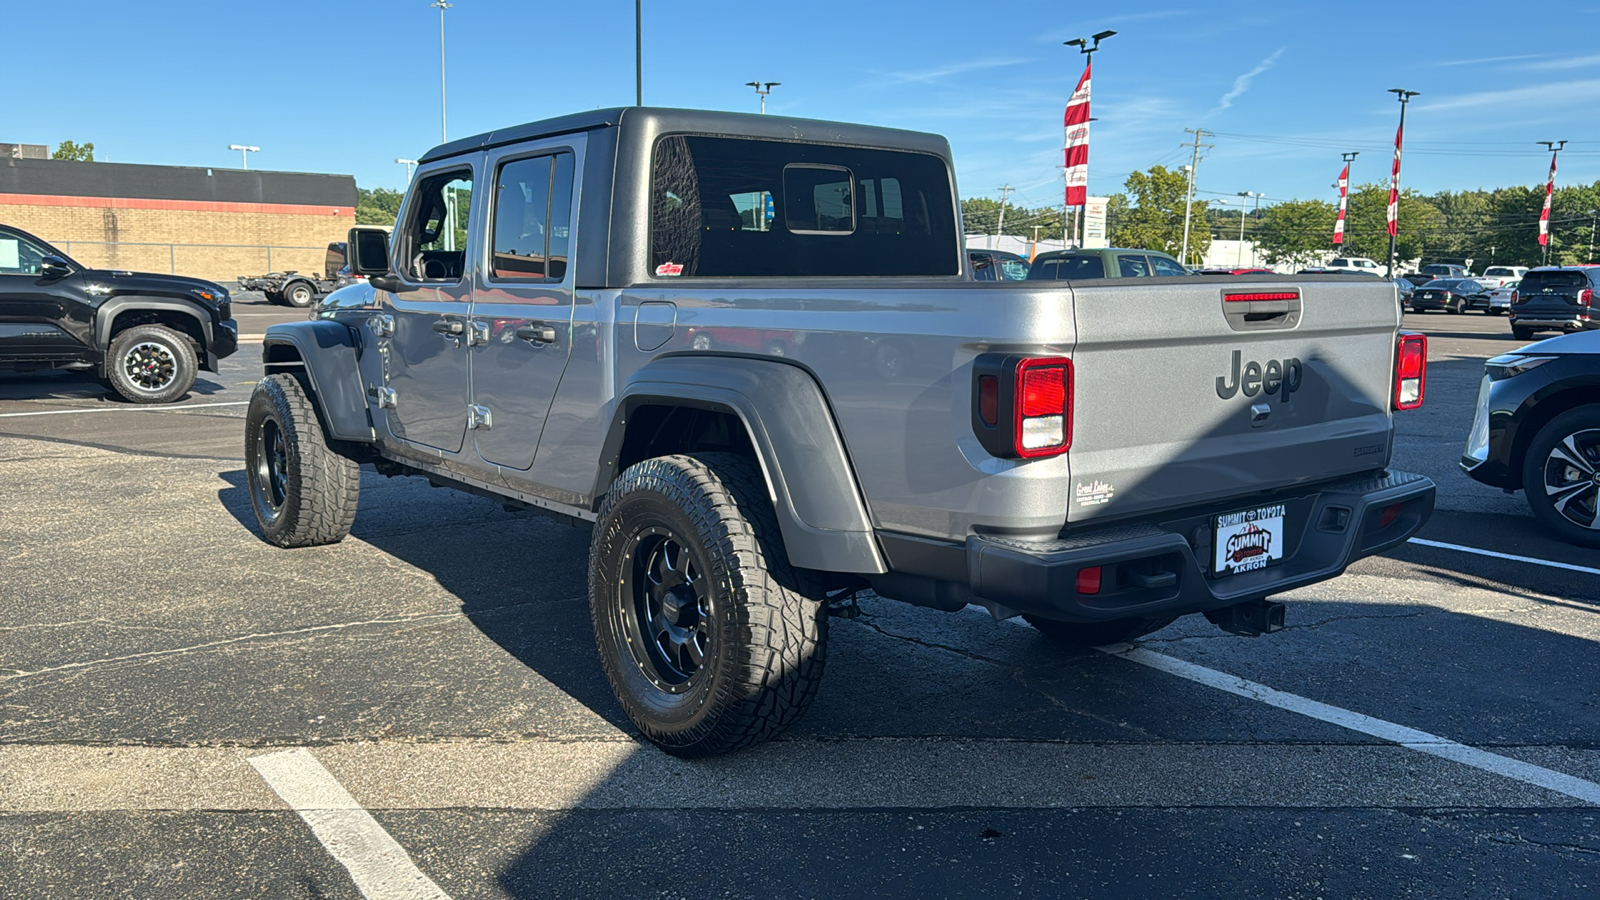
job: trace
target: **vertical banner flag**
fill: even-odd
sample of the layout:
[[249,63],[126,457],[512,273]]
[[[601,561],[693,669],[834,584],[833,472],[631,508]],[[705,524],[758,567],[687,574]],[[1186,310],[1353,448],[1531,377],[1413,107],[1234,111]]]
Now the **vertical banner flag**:
[[1553,185],[1557,170],[1556,161],[1556,156],[1553,152],[1547,187],[1547,192],[1540,215],[1538,241],[1541,246],[1547,246],[1549,238],[1548,227],[1552,203]]
[[1403,124],[1397,128],[1395,143],[1395,152],[1392,169],[1391,187],[1387,209],[1387,233],[1392,237],[1397,235],[1399,186]]
[[1065,204],[1070,207],[1082,207],[1086,202],[1089,143],[1090,81],[1090,64],[1086,64],[1085,69],[1066,107],[1064,117],[1064,136],[1065,140],[1064,161],[1066,180]]
[[1338,211],[1333,236],[1332,243],[1336,245],[1342,244],[1344,235],[1347,206],[1349,167],[1348,162],[1339,176],[1338,183],[1340,193]]

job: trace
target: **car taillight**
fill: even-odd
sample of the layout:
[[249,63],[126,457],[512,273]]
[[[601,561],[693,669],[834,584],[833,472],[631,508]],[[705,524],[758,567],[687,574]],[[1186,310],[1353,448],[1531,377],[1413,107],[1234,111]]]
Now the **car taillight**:
[[1426,337],[1421,334],[1401,334],[1397,347],[1394,388],[1394,408],[1398,410],[1413,409],[1421,406],[1424,398],[1426,365]]
[[1587,307],[1592,305],[1593,297],[1593,289],[1582,289],[1577,296],[1577,304]]
[[1005,458],[1039,458],[1060,455],[1070,448],[1073,392],[1073,373],[1071,360],[1060,357],[1029,357],[986,354],[974,361],[975,391],[973,410],[973,429],[985,449],[994,456]]
[[1519,293],[1517,290],[1513,289],[1510,296],[1510,303],[1514,305],[1519,302]]

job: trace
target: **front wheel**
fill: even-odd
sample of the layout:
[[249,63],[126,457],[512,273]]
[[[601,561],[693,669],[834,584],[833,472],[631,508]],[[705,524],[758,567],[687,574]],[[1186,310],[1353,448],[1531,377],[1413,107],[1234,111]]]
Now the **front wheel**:
[[198,369],[196,350],[188,337],[170,328],[160,325],[138,325],[123,331],[111,342],[105,365],[105,378],[116,392],[133,403],[149,404],[174,402],[184,396],[194,384]]
[[303,282],[296,282],[285,289],[282,295],[284,302],[293,307],[300,308],[307,308],[313,303],[314,293],[309,285]]
[[1512,332],[1513,336],[1516,340],[1525,341],[1533,339],[1535,333],[1534,329],[1517,326],[1512,326]]
[[1039,631],[1056,642],[1075,649],[1081,649],[1125,642],[1161,629],[1174,622],[1177,616],[1134,617],[1100,622],[1064,622],[1025,614],[1023,618]]
[[1560,539],[1581,546],[1600,547],[1600,405],[1590,405],[1570,410],[1555,417],[1538,432],[1529,446],[1523,468],[1523,487],[1526,498],[1536,518]]
[[669,753],[682,757],[710,756],[742,749],[778,735],[799,718],[816,694],[824,666],[827,619],[823,604],[802,595],[785,553],[760,469],[753,461],[732,453],[651,458],[628,468],[606,492],[590,548],[589,587],[592,621],[604,671],[626,714],[645,737]]
[[296,377],[277,373],[258,382],[246,412],[245,431],[246,474],[252,507],[264,538],[277,546],[289,548],[338,543],[348,534],[359,504],[359,463],[329,447],[311,400]]

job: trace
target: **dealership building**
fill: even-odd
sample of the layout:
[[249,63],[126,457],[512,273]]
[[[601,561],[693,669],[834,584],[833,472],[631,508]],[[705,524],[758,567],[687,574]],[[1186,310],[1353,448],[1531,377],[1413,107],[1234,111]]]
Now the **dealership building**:
[[218,280],[282,270],[321,271],[328,242],[342,241],[354,221],[357,192],[353,176],[71,161],[24,157],[19,150],[0,155],[0,224],[14,226],[48,241],[79,262],[90,267],[173,273]]

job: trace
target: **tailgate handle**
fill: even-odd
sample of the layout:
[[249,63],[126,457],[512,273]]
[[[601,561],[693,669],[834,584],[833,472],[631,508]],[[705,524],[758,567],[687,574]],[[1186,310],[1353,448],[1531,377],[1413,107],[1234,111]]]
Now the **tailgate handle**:
[[1303,308],[1302,299],[1298,290],[1267,289],[1255,291],[1224,291],[1222,297],[1223,312],[1230,328],[1237,331],[1290,329],[1298,325]]

